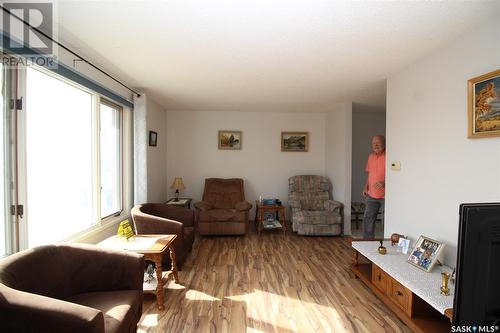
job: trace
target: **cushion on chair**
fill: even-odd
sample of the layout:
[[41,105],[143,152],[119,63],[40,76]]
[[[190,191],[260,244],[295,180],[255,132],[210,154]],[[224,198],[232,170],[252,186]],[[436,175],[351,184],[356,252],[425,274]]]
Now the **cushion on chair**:
[[289,177],[289,192],[313,192],[330,191],[330,185],[328,179],[325,177],[314,175],[303,175],[299,176]]
[[127,291],[92,292],[79,294],[69,297],[66,301],[83,305],[100,310],[104,315],[105,332],[130,332],[135,331],[136,324],[139,320],[142,313],[142,292],[133,290]]
[[245,222],[246,216],[247,216],[246,211],[241,211],[221,209],[214,209],[212,210],[199,212],[199,217],[200,221],[207,222],[223,222],[227,221],[236,222]]
[[322,210],[324,211],[303,210],[299,210],[294,213],[294,218],[297,223],[318,224],[334,224],[341,223],[341,218],[335,212]]
[[233,209],[237,203],[245,200],[244,195],[242,191],[243,187],[242,179],[226,179],[210,178],[206,180],[204,193],[203,197],[203,201],[212,204],[213,207],[217,209]]
[[242,201],[235,204],[235,209],[239,211],[246,211],[251,209],[252,207],[252,206],[249,202],[245,201]]
[[297,231],[298,235],[319,236],[338,235],[342,233],[342,228],[341,224],[298,224]]
[[325,210],[324,203],[327,200],[329,200],[329,196],[328,192],[301,192],[300,194],[298,193],[292,194],[290,197],[300,202],[300,208],[307,210]]

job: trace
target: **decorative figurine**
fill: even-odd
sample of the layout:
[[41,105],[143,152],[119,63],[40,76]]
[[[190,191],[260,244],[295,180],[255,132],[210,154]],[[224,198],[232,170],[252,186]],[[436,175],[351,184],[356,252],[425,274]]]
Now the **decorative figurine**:
[[454,268],[452,274],[451,272],[450,280],[449,280],[451,284],[455,284],[456,270],[456,268]]
[[380,246],[378,248],[378,252],[383,255],[385,255],[387,253],[387,249],[383,246],[383,241],[380,241]]
[[394,233],[393,233],[390,238],[391,240],[391,246],[393,246],[399,243],[399,239],[401,238],[405,238],[405,236],[400,234]]
[[440,287],[441,295],[449,296],[450,292],[450,290],[448,286],[448,282],[450,277],[450,273],[443,272],[441,273],[442,279],[442,286]]
[[126,239],[127,241],[134,236],[134,233],[132,228],[128,220],[129,219],[122,221],[119,225],[119,227],[117,233],[118,237],[122,237]]
[[154,273],[155,275],[155,270],[152,264],[148,264],[146,271],[147,275],[145,282],[148,283],[155,279]]

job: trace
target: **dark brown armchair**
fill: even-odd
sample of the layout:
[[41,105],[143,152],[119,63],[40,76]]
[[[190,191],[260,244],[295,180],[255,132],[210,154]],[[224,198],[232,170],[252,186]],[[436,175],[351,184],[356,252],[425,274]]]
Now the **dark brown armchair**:
[[[178,235],[174,243],[176,254],[176,264],[180,270],[183,264],[191,250],[194,239],[194,211],[181,207],[159,203],[145,203],[132,208],[131,213],[137,234],[174,234]],[[163,263],[163,267],[170,268],[170,256],[164,256]]]
[[73,333],[84,332],[100,333],[105,332],[136,332],[138,322],[142,314],[142,302],[144,270],[144,256],[130,252],[103,249],[94,245],[74,244],[60,244],[43,246],[23,251],[0,260],[0,319],[2,332],[69,332]]
[[205,185],[203,197],[203,201],[195,203],[196,213],[196,218],[200,235],[243,235],[247,233],[249,212],[252,206],[249,202],[245,201],[244,188],[244,184],[243,180],[238,178],[232,179],[209,178],[205,180]]

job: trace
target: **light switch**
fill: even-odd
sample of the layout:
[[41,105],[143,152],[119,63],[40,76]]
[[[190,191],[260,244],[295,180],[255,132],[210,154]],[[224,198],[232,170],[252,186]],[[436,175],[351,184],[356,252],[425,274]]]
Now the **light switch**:
[[398,171],[402,170],[401,169],[401,162],[397,161],[392,161],[391,164],[391,170]]

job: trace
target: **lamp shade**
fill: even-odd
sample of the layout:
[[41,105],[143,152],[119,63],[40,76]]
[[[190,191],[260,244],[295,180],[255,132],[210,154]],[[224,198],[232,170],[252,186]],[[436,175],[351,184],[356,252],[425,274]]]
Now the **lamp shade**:
[[176,177],[172,183],[170,187],[171,189],[178,190],[184,190],[186,188],[181,177]]

